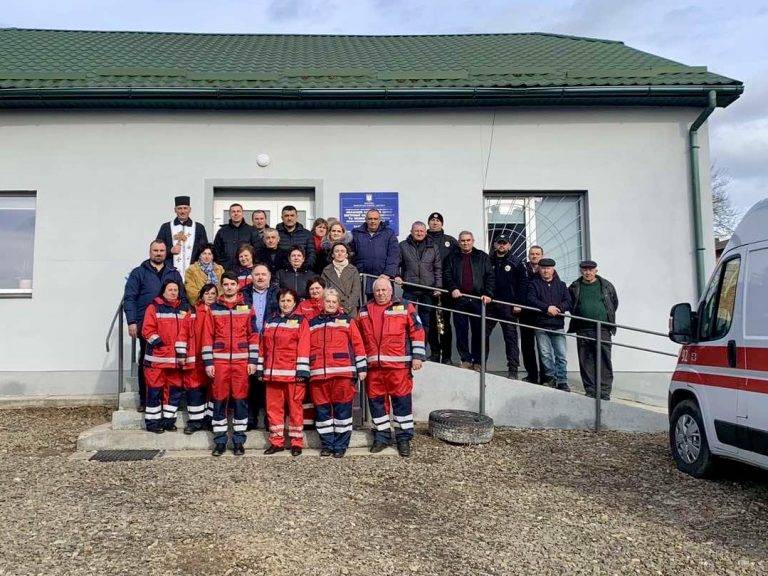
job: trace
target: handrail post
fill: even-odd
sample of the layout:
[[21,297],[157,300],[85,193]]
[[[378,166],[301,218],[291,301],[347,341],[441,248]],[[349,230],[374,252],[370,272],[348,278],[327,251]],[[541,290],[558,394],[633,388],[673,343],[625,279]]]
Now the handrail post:
[[485,397],[486,393],[486,384],[485,380],[486,376],[486,306],[485,301],[481,299],[480,338],[480,357],[479,394],[479,412],[481,415],[485,415],[486,407]]
[[595,431],[599,432],[601,428],[601,416],[602,376],[601,372],[602,364],[602,323],[598,320],[596,324],[595,347],[596,345],[595,356],[595,396],[596,402],[595,425]]
[[119,316],[118,325],[118,395],[124,391],[124,328],[123,307],[121,302],[118,311]]

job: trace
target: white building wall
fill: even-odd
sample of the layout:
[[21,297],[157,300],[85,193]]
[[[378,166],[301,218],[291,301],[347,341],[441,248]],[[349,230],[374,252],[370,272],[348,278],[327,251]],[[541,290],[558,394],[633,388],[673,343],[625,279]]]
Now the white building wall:
[[[514,110],[315,112],[9,112],[0,113],[0,190],[36,190],[37,198],[33,299],[0,299],[0,394],[85,394],[109,390],[114,384],[101,371],[115,369],[115,354],[105,354],[104,338],[129,270],[146,258],[147,246],[162,222],[172,217],[172,196],[184,193],[192,196],[193,217],[205,222],[212,240],[210,182],[233,179],[252,184],[311,180],[318,183],[317,213],[337,215],[339,192],[394,191],[400,194],[400,227],[403,238],[411,222],[437,210],[444,214],[449,234],[466,228],[483,235],[483,190],[587,190],[590,246],[603,274],[616,285],[621,302],[619,321],[665,332],[668,309],[677,301],[692,301],[695,292],[686,129],[699,112],[691,109],[610,109]],[[617,370],[668,371],[674,364],[669,359],[623,350],[614,355]],[[670,342],[627,335],[618,340],[675,349]],[[706,130],[702,130],[702,165],[705,175],[708,161]],[[273,160],[267,168],[258,168],[255,157],[265,151]],[[706,227],[707,259],[713,261],[711,232]]]

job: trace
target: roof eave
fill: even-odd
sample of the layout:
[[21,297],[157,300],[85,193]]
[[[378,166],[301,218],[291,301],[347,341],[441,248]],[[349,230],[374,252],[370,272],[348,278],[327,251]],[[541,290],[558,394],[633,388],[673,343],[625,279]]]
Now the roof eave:
[[12,109],[57,108],[173,108],[207,109],[312,108],[366,108],[509,106],[593,106],[597,105],[662,106],[707,106],[707,94],[713,90],[717,93],[717,106],[726,107],[738,98],[744,89],[743,84],[711,85],[580,86],[540,87],[436,88],[371,88],[361,89],[339,88],[324,89],[238,88],[86,88],[0,89],[0,108]]

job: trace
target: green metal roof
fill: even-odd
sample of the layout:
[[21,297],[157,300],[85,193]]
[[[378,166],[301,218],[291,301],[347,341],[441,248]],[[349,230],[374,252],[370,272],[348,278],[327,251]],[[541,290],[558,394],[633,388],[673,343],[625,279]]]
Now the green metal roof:
[[741,82],[708,71],[705,67],[685,65],[626,46],[622,42],[539,33],[417,36],[362,36],[209,34],[35,30],[10,28],[0,30],[0,106],[40,105],[41,99],[63,106],[84,102],[134,100],[134,105],[207,100],[227,101],[231,107],[253,99],[289,102],[381,102],[429,101],[434,103],[483,100],[487,103],[529,103],[529,99],[556,98],[567,104],[574,93],[590,104],[587,95],[617,98],[622,94],[642,102],[654,92],[659,103],[693,105],[706,99],[706,90],[717,89],[719,105],[729,105],[743,89]]

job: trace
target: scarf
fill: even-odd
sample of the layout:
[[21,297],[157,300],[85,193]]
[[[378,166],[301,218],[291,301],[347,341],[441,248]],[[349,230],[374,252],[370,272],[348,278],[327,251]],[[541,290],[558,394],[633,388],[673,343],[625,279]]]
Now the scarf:
[[338,261],[333,260],[332,264],[337,275],[340,278],[344,270],[348,265],[349,263],[348,259],[346,259],[341,262],[336,262]]
[[202,270],[208,277],[209,283],[213,284],[218,285],[218,279],[216,275],[213,261],[206,265],[199,259],[199,265]]

